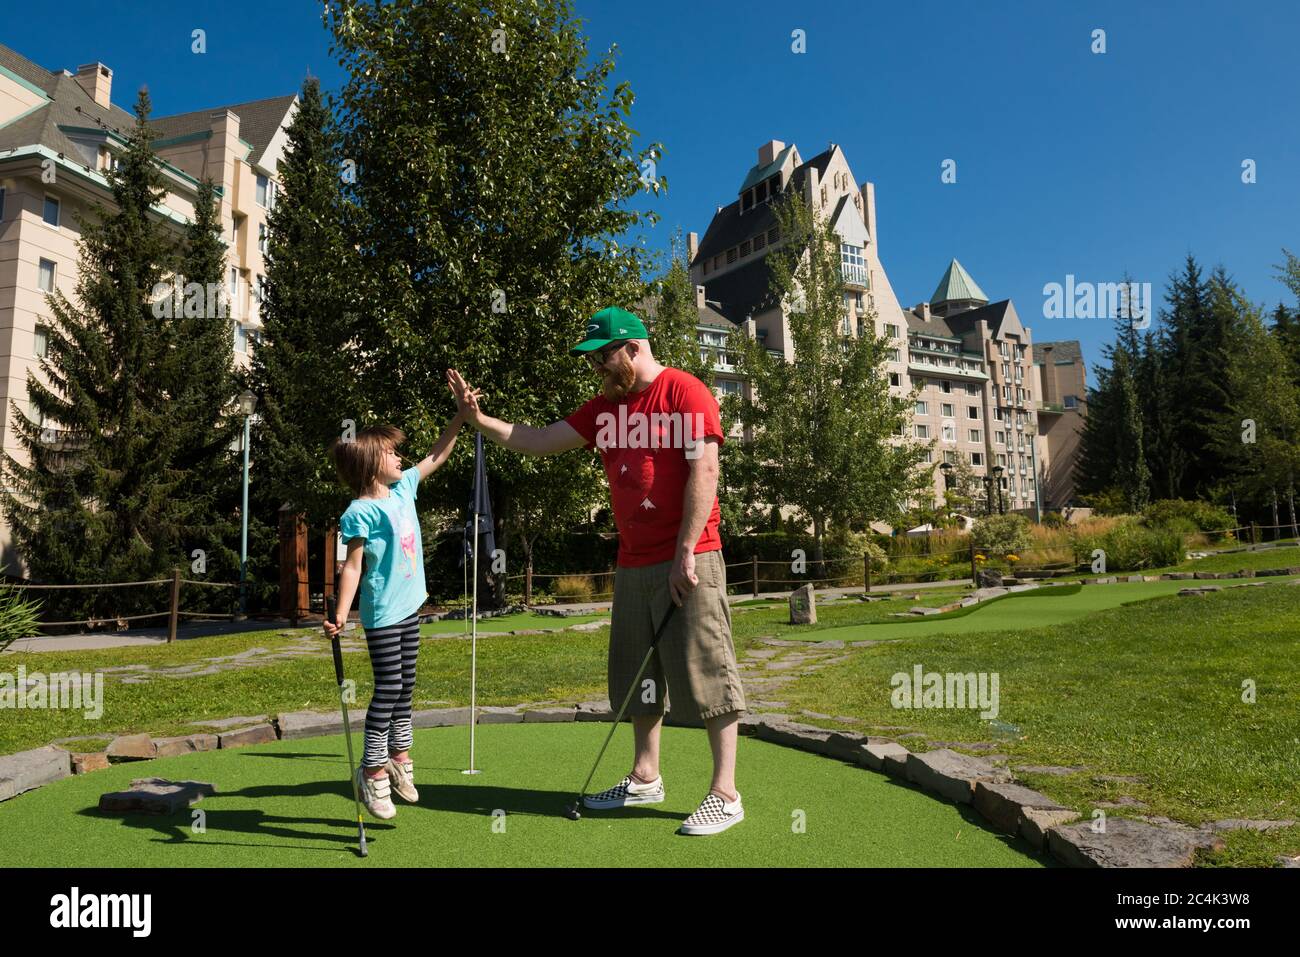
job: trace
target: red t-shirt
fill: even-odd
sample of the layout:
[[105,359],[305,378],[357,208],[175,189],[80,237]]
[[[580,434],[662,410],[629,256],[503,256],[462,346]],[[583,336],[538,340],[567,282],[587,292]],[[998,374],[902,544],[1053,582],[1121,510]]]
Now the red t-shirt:
[[[718,401],[704,383],[683,370],[666,367],[647,388],[612,403],[601,393],[564,419],[602,458],[610,488],[614,515],[620,538],[618,566],[641,567],[674,559],[681,524],[685,487],[691,468],[690,461],[701,456],[706,435],[724,441]],[[718,500],[715,496],[706,525],[693,551],[698,554],[720,549]]]

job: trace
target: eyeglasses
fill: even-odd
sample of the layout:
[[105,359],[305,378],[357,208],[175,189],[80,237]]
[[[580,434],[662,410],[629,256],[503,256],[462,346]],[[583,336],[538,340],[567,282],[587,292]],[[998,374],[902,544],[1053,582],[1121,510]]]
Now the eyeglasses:
[[608,345],[603,348],[587,354],[586,358],[593,367],[598,367],[605,364],[613,354],[622,348],[627,344],[625,340],[620,342]]

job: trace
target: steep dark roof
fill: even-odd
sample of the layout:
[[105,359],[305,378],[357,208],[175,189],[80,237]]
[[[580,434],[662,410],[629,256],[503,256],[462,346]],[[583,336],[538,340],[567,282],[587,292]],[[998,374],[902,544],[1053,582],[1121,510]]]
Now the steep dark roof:
[[775,305],[775,299],[769,291],[769,272],[765,256],[760,256],[747,264],[711,279],[707,278],[703,281],[707,299],[720,303],[720,312],[729,321],[736,324],[742,323],[752,315]]
[[1050,350],[1050,358],[1055,362],[1064,362],[1068,361],[1081,362],[1082,358],[1081,343],[1076,340],[1055,341],[1034,343],[1033,350],[1035,357],[1035,362],[1044,362],[1048,357],[1046,350]]
[[953,332],[954,336],[961,337],[973,331],[976,323],[982,320],[987,322],[992,335],[996,337],[999,333],[1002,322],[1010,306],[1010,300],[1006,299],[974,309],[961,312],[945,317],[946,324]]
[[[765,232],[777,223],[770,201],[758,205],[741,215],[739,198],[719,210],[713,218],[702,239],[692,264],[721,253],[760,232]],[[817,168],[820,178],[825,171],[832,153],[833,146],[795,168],[785,188],[802,191],[810,168]]]
[[112,105],[108,108],[101,107],[80,85],[75,78],[61,71],[46,70],[6,46],[0,45],[0,65],[43,91],[51,100],[21,119],[0,128],[0,150],[16,149],[23,146],[42,145],[71,159],[82,157],[72,140],[58,127],[67,126],[109,129],[126,136],[135,123],[134,115]]
[[955,339],[962,339],[962,333],[955,331],[944,318],[932,314],[929,320],[923,320],[908,309],[905,313],[909,335],[913,333]]
[[[698,311],[697,325],[727,330],[732,330],[734,326],[725,316],[707,303],[703,306],[697,307]],[[652,326],[654,321],[657,317],[657,299],[653,296],[648,296],[634,303],[631,311],[640,318],[646,321]]]
[[160,140],[210,130],[211,114],[227,110],[240,117],[240,138],[252,145],[253,150],[248,158],[251,163],[260,163],[271,140],[296,97],[291,94],[225,106],[219,106],[150,120]]

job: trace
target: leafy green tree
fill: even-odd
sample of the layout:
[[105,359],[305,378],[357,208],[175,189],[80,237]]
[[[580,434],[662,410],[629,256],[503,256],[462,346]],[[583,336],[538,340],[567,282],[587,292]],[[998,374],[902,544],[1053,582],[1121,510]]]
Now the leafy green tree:
[[689,372],[709,386],[714,385],[713,362],[703,360],[697,333],[699,313],[695,288],[690,279],[688,266],[679,230],[672,243],[669,268],[664,275],[650,286],[650,320],[648,324],[652,351],[659,363]]
[[[658,217],[631,207],[638,194],[667,186],[654,167],[662,148],[657,144],[634,150],[635,131],[628,124],[634,94],[625,82],[609,90],[613,52],[591,57],[569,0],[508,0],[489,9],[441,0],[395,0],[382,4],[330,0],[325,11],[338,59],[348,76],[339,98],[342,156],[354,167],[348,237],[358,252],[357,290],[366,306],[357,345],[365,360],[362,400],[368,414],[401,426],[417,449],[429,446],[453,411],[443,372],[453,366],[485,392],[484,409],[512,421],[541,424],[564,417],[597,392],[597,383],[584,361],[567,355],[592,313],[607,305],[634,302],[643,291],[649,252],[629,235]],[[602,499],[595,456],[525,457],[492,447],[486,454],[500,545],[512,563],[517,540],[566,531],[571,516]],[[471,474],[470,456],[456,455],[425,496],[441,507],[463,509]]]
[[792,361],[773,356],[740,328],[732,335],[730,351],[737,356],[737,369],[753,386],[754,398],[735,407],[750,440],[742,446],[762,502],[793,506],[813,530],[816,561],[823,560],[823,540],[829,528],[897,516],[902,502],[928,493],[930,470],[916,468],[924,461],[925,448],[896,440],[908,422],[910,402],[890,393],[886,368],[888,338],[875,334],[874,316],[862,317],[857,336],[845,335],[845,299],[838,236],[833,226],[792,190],[774,206],[783,242],[768,254],[772,290],[788,318],[794,353]]

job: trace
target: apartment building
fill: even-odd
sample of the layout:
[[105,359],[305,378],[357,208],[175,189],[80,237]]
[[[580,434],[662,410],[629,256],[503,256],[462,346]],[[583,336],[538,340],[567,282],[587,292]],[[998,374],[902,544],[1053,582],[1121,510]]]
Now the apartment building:
[[[773,354],[793,358],[789,319],[769,291],[766,254],[782,241],[771,204],[789,190],[797,190],[819,214],[829,218],[839,236],[845,292],[844,333],[855,336],[873,314],[876,334],[889,337],[890,349],[884,371],[895,395],[915,395],[914,415],[900,441],[915,441],[928,446],[935,501],[941,501],[946,482],[941,465],[963,456],[977,475],[988,479],[995,507],[999,505],[994,476],[1002,490],[1000,505],[1007,510],[1035,511],[1040,484],[1035,476],[1047,466],[1047,446],[1037,435],[1040,387],[1034,371],[1032,337],[1008,299],[994,304],[954,259],[928,302],[904,310],[893,290],[881,260],[874,184],[858,184],[842,148],[835,144],[805,162],[795,146],[772,140],[758,148],[757,161],[741,180],[735,201],[718,207],[702,240],[694,232],[687,237],[691,279],[697,286],[702,349],[713,339],[721,316],[732,326],[743,326]],[[739,381],[724,388],[741,390]]]
[[[5,410],[0,435],[5,451],[22,463],[27,460],[10,425],[10,399],[36,421],[26,386],[29,369],[40,379],[39,359],[44,355],[52,317],[45,298],[56,289],[75,302],[81,218],[91,216],[94,203],[112,206],[106,173],[115,165],[135,124],[133,91],[125,108],[113,102],[113,69],[98,61],[73,70],[44,68],[0,44],[0,363],[0,396]],[[266,271],[267,217],[277,194],[276,168],[287,143],[286,131],[296,109],[297,96],[289,95],[150,119],[166,193],[154,210],[159,220],[180,231],[191,221],[201,178],[211,178],[219,189],[222,227],[227,246],[226,311],[235,333],[233,361],[244,366],[261,330],[257,307]],[[21,556],[15,555],[9,532],[0,518],[0,564],[10,574],[21,574]],[[52,441],[58,441],[58,423],[47,424]]]
[[1075,490],[1074,471],[1080,455],[1080,440],[1087,414],[1087,394],[1086,368],[1080,344],[1076,339],[1039,343],[1035,349],[1035,366],[1042,400],[1039,415],[1042,434],[1047,446],[1049,465],[1043,472],[1043,494],[1045,506],[1056,510],[1078,504]]

